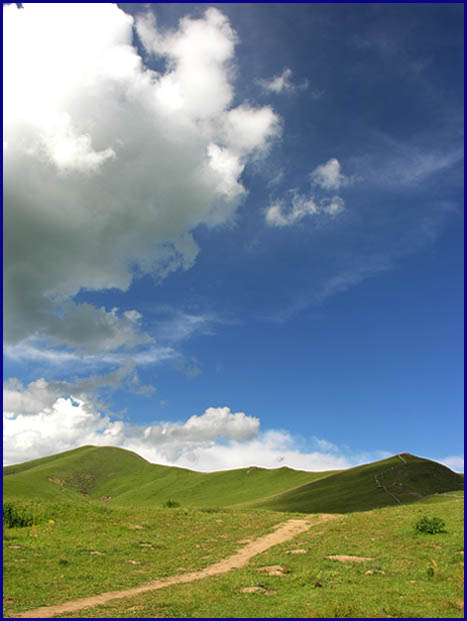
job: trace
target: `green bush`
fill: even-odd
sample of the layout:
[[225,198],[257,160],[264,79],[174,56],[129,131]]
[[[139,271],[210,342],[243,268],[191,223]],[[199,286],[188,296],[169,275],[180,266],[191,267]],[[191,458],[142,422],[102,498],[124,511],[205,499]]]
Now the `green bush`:
[[164,506],[168,508],[171,508],[180,507],[180,503],[176,502],[178,501],[168,499],[170,500],[167,500]]
[[12,502],[7,502],[3,504],[3,523],[4,527],[10,528],[15,527],[25,527],[33,525],[33,518],[32,514],[22,507],[16,507]]
[[445,532],[445,522],[441,518],[437,517],[431,517],[424,516],[418,520],[415,526],[416,531],[422,533],[435,534]]

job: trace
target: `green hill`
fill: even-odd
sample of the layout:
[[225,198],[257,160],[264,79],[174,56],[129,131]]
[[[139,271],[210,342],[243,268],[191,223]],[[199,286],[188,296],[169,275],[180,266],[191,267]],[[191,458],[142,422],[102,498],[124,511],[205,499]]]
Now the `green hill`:
[[329,474],[299,471],[288,468],[268,469],[253,467],[235,470],[207,473],[202,473],[181,468],[151,464],[133,452],[114,447],[100,447],[86,446],[71,451],[21,464],[4,468],[4,497],[61,499],[65,497],[104,499],[111,504],[122,504],[133,503],[160,506],[170,499],[186,506],[220,507],[257,500],[271,494],[282,492]]
[[463,489],[463,476],[455,473],[448,468],[435,462],[405,453],[384,460],[338,472],[311,483],[258,502],[254,506],[281,511],[345,513],[372,509],[392,505],[410,503],[432,494]]
[[409,503],[431,494],[463,489],[463,477],[435,462],[405,454],[362,466],[340,471],[314,472],[297,471],[286,467],[271,469],[253,467],[210,473],[201,473],[181,468],[152,464],[130,451],[114,447],[87,446],[48,457],[4,468],[4,498],[84,501],[89,498],[117,505],[133,504],[160,507],[168,500],[175,500],[184,506],[201,507],[257,507],[281,511],[346,513],[401,503]]

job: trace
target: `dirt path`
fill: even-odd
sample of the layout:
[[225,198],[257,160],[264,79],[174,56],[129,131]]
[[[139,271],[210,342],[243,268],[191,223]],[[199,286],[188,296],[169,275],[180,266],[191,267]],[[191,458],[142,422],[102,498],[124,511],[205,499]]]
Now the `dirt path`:
[[14,615],[8,618],[50,618],[58,614],[73,612],[86,608],[104,604],[112,600],[124,598],[146,592],[160,589],[176,584],[192,582],[210,576],[226,573],[233,569],[244,567],[252,557],[265,551],[274,546],[287,541],[311,527],[341,516],[332,514],[321,514],[318,521],[312,522],[307,519],[292,519],[277,525],[274,532],[260,537],[232,555],[202,570],[187,573],[153,581],[131,589],[109,592],[87,598],[78,599],[52,606],[46,606]]

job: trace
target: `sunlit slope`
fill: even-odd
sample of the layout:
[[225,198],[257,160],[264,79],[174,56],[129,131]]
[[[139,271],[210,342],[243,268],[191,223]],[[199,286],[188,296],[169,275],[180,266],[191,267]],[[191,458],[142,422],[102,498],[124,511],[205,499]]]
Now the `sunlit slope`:
[[86,495],[93,496],[96,489],[109,480],[118,488],[125,490],[131,485],[137,485],[139,481],[150,475],[154,468],[165,468],[152,465],[134,453],[114,447],[103,447],[85,446],[77,449],[25,463],[4,468],[4,497],[51,498],[62,498],[66,496],[84,499]]
[[249,505],[281,511],[345,513],[355,511],[369,510],[374,508],[413,502],[432,494],[463,489],[464,480],[463,476],[455,473],[448,468],[438,463],[404,453],[384,460],[342,471],[313,482]]
[[264,498],[272,494],[284,492],[304,483],[308,483],[325,476],[325,472],[316,473],[293,470],[285,467],[271,470],[261,468],[252,467],[241,469],[208,473],[196,473],[176,468],[172,469],[156,479],[150,481],[136,489],[132,489],[115,498],[115,503],[134,502],[149,504],[170,499],[178,501],[182,505],[205,507],[227,507]]
[[73,499],[80,502],[88,498],[118,505],[132,504],[160,507],[168,500],[173,500],[184,506],[211,508],[232,507],[258,507],[288,512],[333,512],[344,513],[412,502],[431,494],[463,489],[463,477],[436,462],[404,454],[373,463],[341,471],[315,472],[296,471],[289,468],[266,469],[254,467],[209,473],[201,473],[181,468],[151,464],[136,454],[120,448],[86,446],[71,451],[13,466],[4,469],[4,497],[32,499]]
[[61,498],[73,496],[80,500],[87,497],[105,500],[114,504],[136,503],[159,506],[169,499],[186,506],[219,507],[261,499],[272,494],[280,493],[329,474],[297,471],[288,468],[268,469],[252,467],[243,469],[208,473],[200,473],[185,469],[151,464],[134,453],[119,448],[86,446],[75,450],[18,465],[4,468],[4,496],[19,498]]

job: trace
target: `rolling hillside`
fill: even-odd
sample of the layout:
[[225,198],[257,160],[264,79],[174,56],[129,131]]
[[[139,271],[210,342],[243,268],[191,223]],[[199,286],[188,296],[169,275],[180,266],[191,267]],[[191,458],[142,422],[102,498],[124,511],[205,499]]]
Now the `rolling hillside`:
[[375,508],[393,505],[410,503],[432,494],[463,489],[463,476],[455,473],[448,468],[435,462],[404,453],[384,460],[338,472],[321,479],[255,503],[254,506],[281,511],[296,511],[308,513],[323,512],[331,512],[346,513],[354,511],[370,510]]
[[114,447],[100,447],[86,446],[65,453],[4,468],[4,497],[14,497],[59,499],[66,497],[103,499],[112,504],[123,504],[132,503],[161,506],[169,499],[174,500],[185,506],[220,507],[257,500],[269,495],[286,491],[330,474],[326,472],[315,473],[293,470],[289,468],[267,469],[253,467],[241,469],[209,473],[200,473],[186,469],[152,464],[130,451]]
[[215,507],[262,508],[281,511],[345,513],[416,501],[424,496],[463,488],[463,477],[435,462],[406,454],[342,471],[313,472],[297,471],[289,468],[267,469],[254,467],[210,473],[200,473],[185,469],[151,464],[134,453],[114,447],[85,446],[71,451],[4,468],[4,497],[30,499],[73,499],[82,502],[89,498],[117,505],[133,504],[160,507],[168,500],[174,500],[185,506],[211,508]]

